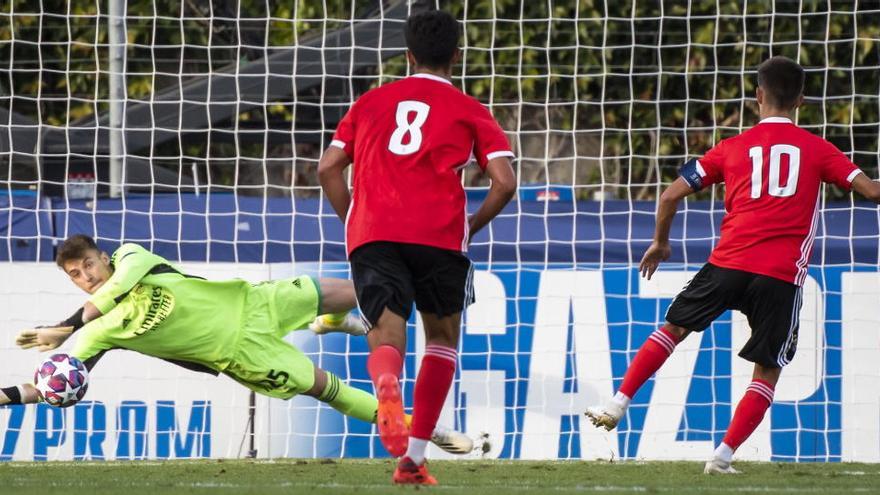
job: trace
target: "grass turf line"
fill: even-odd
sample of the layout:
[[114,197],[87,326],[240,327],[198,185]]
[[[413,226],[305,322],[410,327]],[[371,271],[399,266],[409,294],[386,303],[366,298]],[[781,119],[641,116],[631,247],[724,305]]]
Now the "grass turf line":
[[[702,474],[702,463],[681,462],[478,461],[435,461],[429,466],[442,485],[428,489],[443,494],[493,495],[589,493],[613,493],[726,494],[745,493],[830,494],[880,493],[880,465],[843,463],[813,464],[769,463],[736,463],[743,474],[735,476],[707,476]],[[71,493],[140,495],[179,494],[259,494],[263,495],[301,493],[309,495],[406,493],[417,488],[390,486],[390,479],[394,463],[390,460],[219,460],[173,461],[0,463],[0,493],[21,494]]]

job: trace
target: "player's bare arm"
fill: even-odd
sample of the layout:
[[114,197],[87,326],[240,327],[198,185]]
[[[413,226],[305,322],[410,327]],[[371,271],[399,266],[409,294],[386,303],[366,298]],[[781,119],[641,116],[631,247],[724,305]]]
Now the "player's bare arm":
[[653,242],[644,255],[640,263],[639,269],[642,276],[650,280],[660,263],[668,259],[672,253],[669,243],[669,235],[674,218],[681,200],[695,191],[691,187],[683,178],[679,177],[662,193],[658,201],[655,232]]
[[344,176],[344,171],[352,161],[343,149],[330,145],[321,158],[318,167],[318,178],[324,192],[340,219],[344,222],[350,206],[351,197],[347,183]]
[[470,238],[497,216],[514,195],[517,187],[516,179],[509,157],[498,157],[489,161],[486,167],[486,172],[491,180],[491,185],[487,196],[476,212],[469,219],[469,232]]
[[863,196],[867,199],[879,204],[880,204],[880,183],[874,181],[870,179],[864,174],[859,174],[853,179],[852,186],[852,190]]

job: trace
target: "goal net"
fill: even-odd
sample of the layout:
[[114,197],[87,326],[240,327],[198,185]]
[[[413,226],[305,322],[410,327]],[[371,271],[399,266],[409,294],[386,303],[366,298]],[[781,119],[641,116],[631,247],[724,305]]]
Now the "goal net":
[[[137,242],[200,276],[258,281],[300,273],[347,277],[342,227],[317,185],[316,164],[340,118],[355,99],[370,88],[408,75],[402,29],[407,14],[438,6],[453,12],[463,25],[461,63],[454,67],[453,83],[491,108],[515,147],[519,197],[472,243],[477,301],[464,318],[460,367],[440,423],[489,440],[474,457],[564,459],[705,459],[721,439],[751,375],[751,365],[736,356],[750,332],[742,314],[726,313],[707,331],[684,340],[662,370],[640,391],[619,428],[611,433],[593,429],[582,415],[585,408],[610,397],[639,346],[664,319],[665,309],[717,242],[724,195],[720,186],[687,200],[673,227],[673,256],[650,283],[638,278],[636,267],[653,234],[655,201],[681,164],[756,123],[755,67],[770,55],[787,55],[806,68],[805,102],[796,123],[834,143],[871,177],[877,177],[880,105],[880,7],[874,2],[718,2],[714,1],[444,2],[199,2],[171,0],[37,2],[11,0],[0,6],[0,256],[3,275],[0,353],[7,385],[29,380],[40,355],[12,346],[17,329],[61,320],[84,299],[52,262],[57,243],[75,232],[94,236],[108,253],[124,242]],[[229,379],[196,374],[148,357],[117,349],[97,364],[86,400],[69,409],[29,406],[0,407],[0,459],[116,459],[261,456],[378,457],[386,455],[371,425],[348,419],[309,398],[281,401],[255,397]],[[880,461],[880,337],[877,208],[830,186],[823,193],[815,248],[806,282],[797,357],[784,371],[771,412],[737,455],[745,459],[805,461]],[[353,385],[370,391],[364,339],[297,331],[288,338],[320,365]],[[418,318],[412,317],[403,383],[408,407],[424,341]],[[472,166],[462,176],[472,210],[485,195],[488,181]]]

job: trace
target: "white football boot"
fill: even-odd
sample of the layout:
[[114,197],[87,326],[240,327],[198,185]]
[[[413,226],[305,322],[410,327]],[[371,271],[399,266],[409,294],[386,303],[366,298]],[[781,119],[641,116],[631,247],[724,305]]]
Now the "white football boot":
[[362,336],[366,335],[366,328],[360,319],[349,313],[342,322],[336,324],[332,324],[326,321],[325,315],[320,315],[309,325],[309,329],[318,335],[322,335],[330,333],[345,333],[354,336]]
[[458,455],[470,453],[474,448],[474,441],[468,436],[455,430],[437,426],[434,430],[431,437],[431,442],[443,450],[449,453]]
[[587,408],[585,414],[596,427],[603,427],[610,432],[615,428],[626,411],[626,407],[614,401],[611,401],[603,406],[596,406]]
[[731,466],[731,462],[720,459],[716,457],[706,463],[704,469],[704,474],[739,474],[741,473]]

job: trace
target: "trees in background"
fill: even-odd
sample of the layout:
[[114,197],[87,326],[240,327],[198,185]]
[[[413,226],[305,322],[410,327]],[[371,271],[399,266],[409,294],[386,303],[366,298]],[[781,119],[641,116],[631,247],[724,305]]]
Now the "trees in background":
[[[853,6],[836,6],[832,13],[824,1],[749,2],[747,13],[738,1],[694,0],[689,7],[666,1],[599,1],[445,0],[438,3],[464,21],[463,63],[456,68],[455,83],[488,105],[515,142],[522,183],[575,185],[578,197],[652,198],[662,183],[671,181],[680,163],[756,122],[754,67],[773,53],[793,57],[808,69],[806,100],[798,122],[825,136],[845,151],[852,151],[856,164],[877,173],[880,78],[880,26],[869,12],[852,12]],[[127,2],[127,91],[129,100],[146,100],[162,88],[265,56],[265,47],[292,46],[360,19],[375,7],[374,2],[299,0],[291,2],[249,0],[201,2],[194,0],[131,0]],[[107,0],[6,0],[0,20],[0,105],[47,126],[94,125],[95,117],[108,109]],[[271,191],[254,187],[254,193],[288,193],[291,182],[304,194],[316,194],[312,169],[324,143],[320,139],[298,142],[291,133],[291,142],[264,147],[261,143],[196,139],[164,144],[154,155],[166,157],[161,165],[192,175],[192,163],[217,186],[271,185]],[[271,101],[221,125],[227,129],[294,129],[302,105],[321,105],[321,92],[296,96],[296,101]],[[406,61],[400,56],[359,75],[358,91],[407,74]],[[7,156],[5,181],[36,174],[28,165],[12,167]],[[465,180],[473,186],[484,180],[472,173]],[[336,122],[327,122],[324,131],[331,131]]]

